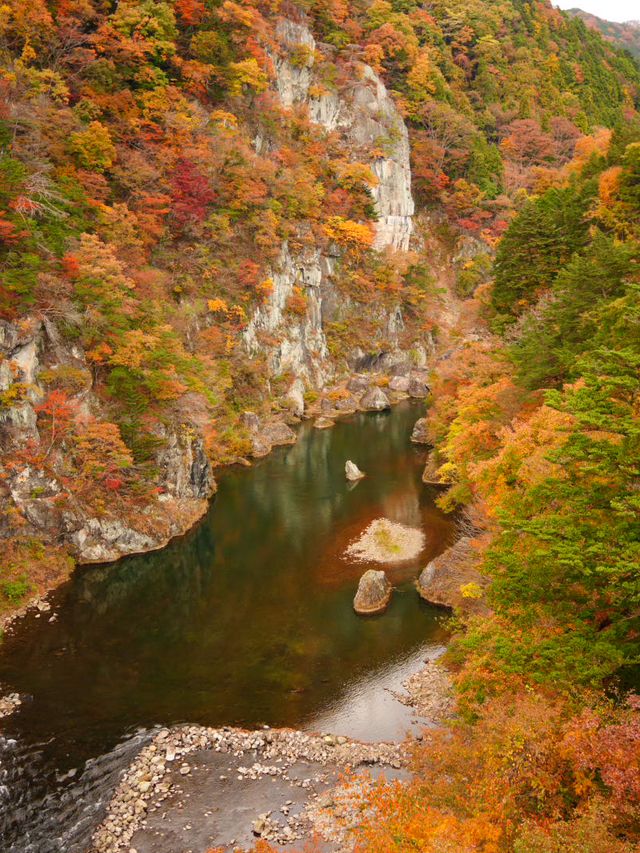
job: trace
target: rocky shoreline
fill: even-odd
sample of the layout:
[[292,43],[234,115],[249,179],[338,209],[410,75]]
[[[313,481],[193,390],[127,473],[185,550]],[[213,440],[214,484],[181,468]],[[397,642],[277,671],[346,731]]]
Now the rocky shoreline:
[[[401,743],[365,743],[339,735],[306,733],[298,730],[264,728],[252,731],[227,727],[184,726],[160,730],[125,772],[108,808],[106,817],[94,833],[90,853],[171,853],[185,850],[201,851],[217,845],[228,851],[249,847],[258,837],[282,849],[295,842],[320,837],[324,850],[341,853],[353,850],[353,831],[362,819],[361,796],[377,777],[408,779],[408,741]],[[429,659],[424,667],[405,681],[406,694],[395,695],[398,700],[413,707],[431,725],[451,715],[453,708],[451,681],[445,669]]]
[[[125,532],[127,541],[122,552],[110,551],[100,558],[100,548],[90,542],[108,541],[122,543],[123,530],[115,524],[88,525],[84,545],[86,557],[76,559],[79,565],[117,562],[124,557],[160,550],[174,540],[186,535],[206,514],[217,489],[212,473],[229,464],[251,465],[253,460],[263,458],[279,446],[296,444],[298,436],[295,427],[312,420],[316,426],[333,427],[336,421],[360,411],[381,411],[408,399],[423,399],[427,392],[426,352],[421,351],[418,365],[414,365],[406,352],[387,353],[388,359],[382,364],[386,372],[351,373],[340,382],[324,388],[313,402],[306,404],[300,387],[291,386],[289,398],[295,389],[295,401],[287,411],[263,419],[253,412],[244,412],[243,423],[250,437],[252,449],[250,458],[242,457],[212,470],[207,479],[206,491],[210,497],[171,498],[166,495],[159,495],[157,506],[146,514],[147,520],[157,528],[158,536],[142,538]],[[69,573],[65,573],[55,578],[33,598],[0,615],[0,633],[6,629],[33,607],[47,606],[47,596],[68,579]],[[366,402],[374,391],[377,400],[384,398],[384,404],[373,408]],[[407,379],[401,385],[404,390],[393,390],[394,379]],[[157,520],[166,515],[166,525]]]

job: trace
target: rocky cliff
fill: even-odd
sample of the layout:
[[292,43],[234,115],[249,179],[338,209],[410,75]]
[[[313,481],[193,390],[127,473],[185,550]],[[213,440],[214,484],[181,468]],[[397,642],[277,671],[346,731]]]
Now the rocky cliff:
[[[0,320],[0,495],[4,510],[0,516],[0,535],[10,537],[18,531],[46,541],[67,544],[79,562],[98,562],[114,560],[123,555],[157,548],[189,527],[202,513],[215,488],[213,474],[197,429],[186,423],[167,429],[155,460],[162,477],[162,493],[134,509],[114,496],[112,507],[102,506],[72,492],[66,474],[65,454],[72,452],[66,445],[47,448],[38,428],[38,413],[58,376],[73,376],[76,392],[53,412],[53,431],[64,429],[64,420],[71,417],[78,426],[95,424],[102,408],[92,392],[92,373],[83,351],[62,343],[54,322],[46,318],[25,318],[17,325]],[[44,453],[35,451],[44,444]]]
[[[203,436],[207,415],[199,416],[196,396],[191,406],[188,393],[155,425],[148,466],[154,473],[155,488],[125,501],[118,492],[117,480],[104,468],[86,474],[114,484],[110,502],[91,495],[90,485],[70,489],[68,455],[89,452],[111,437],[97,433],[94,426],[110,419],[109,402],[95,394],[96,365],[60,331],[65,320],[52,311],[0,324],[0,497],[3,507],[0,534],[8,540],[17,535],[63,546],[80,562],[100,562],[163,546],[171,537],[186,531],[203,512],[216,487]],[[318,240],[301,226],[294,241],[284,241],[270,271],[272,290],[266,301],[253,311],[243,335],[246,352],[267,364],[267,380],[287,376],[286,405],[296,417],[304,415],[306,390],[321,390],[348,375],[349,370],[383,369],[389,358],[407,364],[408,354],[399,350],[405,327],[400,306],[391,300],[366,305],[355,301],[339,281],[344,248]],[[343,161],[366,166],[375,177],[370,186],[375,231],[372,249],[381,256],[408,251],[412,235],[414,214],[407,128],[382,81],[370,67],[352,56],[339,56],[333,47],[317,44],[307,24],[281,18],[275,27],[276,45],[270,52],[274,73],[271,85],[283,108],[307,117],[342,153]],[[348,352],[332,353],[327,327],[344,326]],[[47,431],[42,432],[42,412],[60,387],[66,388],[60,411],[48,411]],[[60,441],[64,417],[75,423],[74,441]],[[304,294],[304,311],[292,313],[288,306],[295,291]],[[425,367],[422,343],[410,340],[421,369]],[[327,63],[340,72],[330,84],[322,77]],[[273,144],[267,134],[255,138],[256,150]],[[366,328],[366,348],[356,346],[358,328]],[[277,441],[264,441],[264,453]],[[92,445],[85,435],[98,435]]]
[[[407,128],[381,79],[368,65],[353,59],[344,60],[343,82],[328,90],[316,78],[319,49],[308,25],[281,18],[276,29],[281,52],[272,56],[275,72],[274,86],[284,108],[306,111],[310,119],[330,134],[337,134],[349,160],[368,165],[378,181],[370,190],[376,215],[374,249],[408,252],[413,228],[414,203],[411,191],[410,149]],[[335,376],[337,365],[330,359],[325,330],[326,323],[340,320],[350,311],[351,299],[337,290],[334,281],[340,251],[323,252],[316,248],[295,254],[285,242],[272,275],[274,290],[267,303],[256,311],[244,336],[250,353],[257,354],[264,346],[259,336],[277,336],[277,343],[268,345],[270,370],[275,374],[292,373],[313,388],[325,384]],[[396,348],[403,317],[396,306],[384,311],[374,308],[370,312],[386,341]],[[301,287],[308,298],[306,315],[301,319],[288,316],[285,308],[295,286]],[[332,54],[327,45],[322,50]]]

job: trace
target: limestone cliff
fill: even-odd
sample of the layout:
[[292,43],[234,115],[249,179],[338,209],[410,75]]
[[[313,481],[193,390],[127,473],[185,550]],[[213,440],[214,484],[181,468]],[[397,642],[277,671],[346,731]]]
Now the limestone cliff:
[[[318,46],[307,25],[281,18],[276,29],[282,52],[272,57],[275,70],[274,85],[283,106],[289,109],[306,108],[311,120],[330,133],[338,134],[350,160],[368,164],[378,181],[371,191],[376,213],[374,249],[379,250],[408,251],[413,228],[414,204],[411,189],[410,151],[407,128],[384,84],[370,66],[356,60],[348,61],[348,81],[330,91],[316,84],[315,75]],[[330,361],[324,326],[327,322],[342,318],[351,301],[337,291],[333,280],[340,252],[331,254],[315,249],[295,254],[285,243],[271,277],[275,288],[267,303],[256,310],[245,333],[245,341],[252,355],[265,350],[259,334],[277,336],[278,343],[266,345],[270,369],[274,375],[292,373],[314,388],[323,385],[335,375],[336,365]],[[404,325],[398,308],[382,312],[375,308],[370,310],[391,346],[397,346],[399,333]],[[296,285],[302,287],[307,297],[307,313],[303,319],[287,317],[286,304]]]

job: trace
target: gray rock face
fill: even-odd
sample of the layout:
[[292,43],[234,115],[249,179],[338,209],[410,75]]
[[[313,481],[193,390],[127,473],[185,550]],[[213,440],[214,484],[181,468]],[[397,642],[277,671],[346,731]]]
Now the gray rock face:
[[304,416],[305,404],[304,396],[305,392],[305,386],[301,379],[297,378],[290,387],[286,395],[286,401],[290,407],[292,413],[298,417]]
[[379,412],[390,408],[390,403],[389,399],[382,389],[376,386],[374,386],[362,397],[359,404],[359,408],[363,411],[370,411]]
[[[194,413],[194,421],[160,427],[157,436],[163,445],[155,458],[163,493],[149,503],[130,521],[120,504],[107,505],[99,516],[79,498],[68,493],[63,480],[66,447],[49,449],[46,472],[29,465],[3,470],[3,457],[0,451],[0,473],[5,487],[0,495],[0,536],[14,536],[15,532],[8,509],[13,509],[21,519],[21,533],[68,545],[80,562],[111,561],[129,553],[146,551],[162,546],[173,536],[183,533],[206,510],[206,500],[215,490],[215,482]],[[91,373],[80,348],[68,345],[50,318],[25,317],[18,325],[0,320],[0,391],[7,391],[17,382],[16,404],[4,408],[0,415],[0,450],[10,454],[30,441],[40,442],[35,408],[49,390],[41,376],[44,369],[73,368],[76,378],[86,378],[71,395],[79,421],[102,417],[101,403],[91,392]]]
[[407,393],[409,386],[410,381],[409,377],[405,376],[393,376],[389,382],[389,389],[398,393]]
[[400,350],[396,350],[380,354],[376,359],[374,367],[375,370],[395,376],[405,376],[409,374],[412,366],[411,360],[409,354]]
[[202,437],[186,425],[180,432],[172,432],[169,436],[166,446],[161,452],[159,458],[159,466],[163,472],[163,481],[166,492],[179,498],[208,499],[215,491],[216,485],[210,463],[204,449]]
[[262,436],[274,446],[279,445],[288,445],[296,443],[296,433],[286,424],[281,421],[276,421],[265,424],[262,430]]
[[420,418],[415,425],[411,435],[411,442],[418,444],[430,444],[427,432],[427,418]]
[[427,396],[429,392],[429,388],[425,381],[419,378],[412,377],[410,381],[407,389],[410,396],[416,398],[423,398]]
[[392,594],[392,588],[384,571],[376,570],[368,570],[361,576],[353,604],[354,610],[361,615],[371,615],[383,612],[388,605]]
[[[274,87],[284,109],[295,109],[306,103],[311,121],[338,137],[347,158],[367,163],[379,181],[371,191],[377,214],[374,247],[379,250],[391,249],[408,250],[413,227],[414,204],[411,192],[410,152],[406,125],[380,78],[368,65],[355,61],[349,64],[344,82],[331,91],[323,84],[324,94],[313,96],[317,47],[315,40],[307,24],[283,18],[278,22],[276,32],[280,49],[271,53],[275,71]],[[317,388],[328,383],[335,374],[324,331],[324,321],[350,308],[350,302],[332,283],[339,252],[335,248],[323,253],[309,240],[305,249],[293,250],[286,241],[270,273],[274,288],[267,301],[256,310],[244,334],[245,343],[250,355],[266,354],[272,376],[290,372]],[[397,340],[403,317],[397,307],[387,311],[374,308],[375,320],[390,340]],[[286,308],[294,287],[301,288],[307,300],[306,315],[293,317]],[[258,150],[270,140],[260,138],[255,141]]]
[[[334,259],[322,255],[318,249],[311,248],[299,253],[292,253],[287,242],[282,245],[278,260],[271,272],[272,292],[265,303],[256,309],[244,333],[244,341],[250,354],[254,355],[266,351],[261,341],[262,334],[278,338],[278,343],[267,347],[267,353],[270,371],[274,375],[290,372],[307,381],[313,386],[325,384],[332,378],[333,371],[322,321],[322,305],[324,291],[329,288],[334,265]],[[306,315],[292,317],[287,311],[288,302],[294,291],[294,286],[303,289],[307,304]]]
[[356,394],[362,394],[368,389],[371,381],[369,377],[362,375],[356,375],[351,377],[347,383],[347,390]]
[[357,481],[363,478],[365,475],[358,467],[358,466],[349,459],[345,464],[345,473],[347,480],[352,481]]

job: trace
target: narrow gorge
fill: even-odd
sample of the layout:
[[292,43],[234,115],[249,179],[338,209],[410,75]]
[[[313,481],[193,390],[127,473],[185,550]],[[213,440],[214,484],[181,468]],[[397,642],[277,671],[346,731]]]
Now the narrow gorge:
[[546,0],[7,0],[0,11],[0,826],[2,853],[561,853],[635,853],[640,843],[640,579],[639,468],[640,65],[628,49],[633,25],[562,11]]

